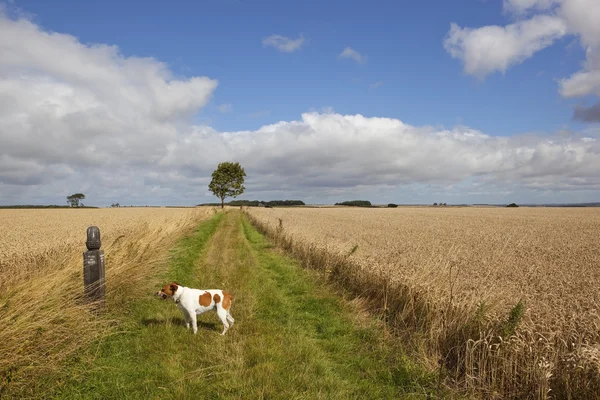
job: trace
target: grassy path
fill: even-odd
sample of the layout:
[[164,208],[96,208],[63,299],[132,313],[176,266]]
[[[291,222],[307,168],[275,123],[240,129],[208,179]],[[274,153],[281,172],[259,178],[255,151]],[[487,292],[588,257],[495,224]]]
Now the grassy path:
[[187,286],[203,288],[224,288],[233,294],[232,314],[237,322],[224,337],[219,335],[222,326],[213,312],[199,316],[199,330],[196,337],[186,330],[180,313],[171,300],[165,301],[150,297],[137,300],[126,313],[123,332],[110,337],[89,351],[95,359],[93,365],[76,361],[53,398],[114,399],[157,399],[161,398],[192,399],[293,399],[426,398],[424,387],[431,386],[428,377],[420,374],[387,342],[381,339],[379,329],[366,318],[359,319],[352,307],[343,301],[312,272],[300,269],[295,262],[272,248],[269,242],[253,228],[239,211],[229,211],[202,223],[193,235],[182,240],[174,254],[168,273],[161,277],[147,277],[158,284],[175,280]]

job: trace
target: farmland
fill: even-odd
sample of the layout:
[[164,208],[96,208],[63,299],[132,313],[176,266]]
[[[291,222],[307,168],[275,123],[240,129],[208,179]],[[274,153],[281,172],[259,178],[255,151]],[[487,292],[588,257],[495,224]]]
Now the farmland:
[[[279,251],[251,225],[247,217],[237,209],[215,212],[212,208],[168,213],[139,213],[129,226],[107,223],[113,217],[124,222],[134,210],[104,210],[99,226],[106,231],[107,293],[105,314],[96,315],[78,301],[82,287],[80,249],[72,263],[30,272],[25,281],[10,286],[0,298],[0,398],[161,398],[166,393],[175,398],[216,398],[230,399],[253,398],[428,398],[444,391],[435,387],[433,373],[406,358],[400,344],[382,335],[379,321],[362,312],[360,303],[345,302],[317,272],[302,270],[296,261]],[[235,326],[222,337],[213,312],[199,316],[199,332],[195,336],[185,329],[180,310],[170,301],[161,301],[153,294],[164,282],[176,281],[194,288],[225,287],[234,293]],[[10,219],[14,238],[23,228]],[[55,220],[58,225],[68,215],[62,210]],[[92,222],[73,219],[71,225]],[[73,246],[82,247],[76,238]]]
[[[325,389],[319,382],[325,364],[332,371],[347,367],[354,378],[340,381],[335,373],[327,378],[327,391],[336,399],[360,392],[364,383],[374,393],[423,395],[450,387],[460,395],[478,398],[593,398],[599,391],[600,320],[596,284],[600,279],[597,234],[600,227],[600,210],[591,208],[404,208],[386,209],[328,208],[245,208],[245,215],[231,207],[224,213],[208,208],[182,209],[0,210],[0,283],[0,392],[38,397],[57,391],[66,397],[100,388],[108,397],[130,396],[152,397],[170,384],[183,397],[189,388],[227,396],[253,398],[255,387],[265,387],[271,395],[285,391],[291,398],[312,381],[314,394]],[[200,286],[231,286],[237,295],[239,318],[230,340],[217,346],[222,352],[207,358],[217,360],[226,352],[225,364],[236,366],[215,384],[188,372],[216,367],[204,356],[216,350],[210,341],[200,345],[179,326],[177,311],[149,296],[166,277]],[[100,226],[107,264],[107,316],[94,316],[80,301],[82,282],[81,252],[85,250],[85,229],[90,225]],[[183,360],[176,379],[156,372],[166,348]],[[256,232],[249,222],[295,256],[290,261]],[[372,382],[361,379],[366,364],[384,378]],[[178,352],[191,346],[199,350],[189,357]],[[301,372],[310,374],[290,384],[289,378]],[[340,309],[349,310],[340,320],[332,320]],[[419,366],[406,365],[405,351]],[[279,305],[269,312],[273,292]],[[396,371],[409,371],[401,384]],[[155,376],[152,380],[141,379],[138,371]],[[230,374],[243,384],[229,386]],[[212,335],[210,324],[205,325],[203,335]],[[86,372],[93,363],[99,363],[95,372]],[[297,264],[316,271],[300,272]],[[323,324],[338,326],[324,332]],[[305,365],[293,374],[288,368]],[[257,365],[248,375],[246,365]],[[299,358],[310,364],[290,362]],[[40,387],[27,385],[35,380]],[[118,379],[124,386],[112,385]]]
[[[348,287],[349,273],[356,276],[352,284],[356,292],[370,293],[374,304],[382,304],[399,333],[414,341],[414,346],[436,364],[440,357],[453,378],[466,388],[502,393],[503,397],[588,396],[598,388],[600,325],[599,301],[600,259],[597,236],[600,229],[600,209],[496,208],[419,208],[373,209],[338,208],[307,209],[301,208],[269,209],[251,208],[246,211],[267,232],[277,238],[304,260],[305,266],[336,272]],[[371,287],[378,282],[385,288],[378,292]]]
[[55,265],[73,262],[75,258],[79,259],[85,250],[86,230],[88,226],[95,225],[100,227],[103,249],[112,246],[118,240],[129,239],[133,233],[142,229],[160,229],[157,238],[162,238],[170,232],[174,232],[206,215],[208,208],[197,209],[151,208],[134,208],[132,209],[70,209],[54,210],[50,209],[0,210],[0,283],[0,292],[8,287],[10,283],[27,279],[28,274],[44,272],[44,268],[59,269],[64,265]]
[[86,227],[96,225],[101,229],[102,247],[106,253],[107,303],[122,306],[133,296],[148,290],[144,278],[156,272],[168,257],[168,251],[180,237],[216,211],[211,208],[181,209],[141,209],[73,209],[51,210],[0,210],[0,324],[4,327],[0,331],[0,397],[4,385],[24,383],[41,373],[47,373],[60,367],[62,362],[93,341],[110,333],[110,319],[94,318],[79,300],[83,288],[82,253],[85,249]]

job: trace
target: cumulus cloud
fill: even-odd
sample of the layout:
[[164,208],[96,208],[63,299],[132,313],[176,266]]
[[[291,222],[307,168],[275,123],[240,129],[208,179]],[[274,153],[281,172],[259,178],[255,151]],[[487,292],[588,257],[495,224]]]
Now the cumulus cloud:
[[365,64],[367,61],[367,57],[363,55],[362,56],[359,52],[355,50],[350,47],[346,47],[340,54],[339,57],[342,58],[348,58],[353,60],[360,64]]
[[[591,95],[600,97],[600,22],[600,8],[597,0],[504,0],[503,5],[505,11],[519,18],[526,18],[528,14],[535,14],[528,19],[521,19],[504,27],[496,26],[486,26],[478,28],[463,28],[453,23],[449,32],[444,41],[444,47],[451,56],[462,61],[466,73],[482,78],[494,72],[504,72],[510,67],[520,63],[531,57],[540,50],[551,45],[554,41],[567,35],[575,35],[586,50],[586,60],[581,70],[559,81],[559,93],[567,98]],[[575,109],[574,118],[590,122],[597,122],[595,106],[589,109],[579,107]]]
[[559,85],[561,95],[568,98],[592,95],[600,96],[600,46],[597,48],[588,48],[587,53],[587,58],[583,70],[577,72],[567,78],[560,80]]
[[[234,159],[243,163],[249,175],[262,190],[294,190],[299,188],[304,193],[319,191],[329,193],[346,188],[410,185],[414,183],[432,185],[460,184],[469,181],[478,181],[485,185],[512,185],[516,183],[530,189],[574,188],[600,189],[600,178],[596,172],[600,165],[600,147],[596,138],[564,135],[548,138],[531,136],[513,137],[492,137],[473,129],[462,127],[449,130],[410,126],[397,119],[369,118],[357,115],[324,114],[316,113],[304,113],[301,120],[264,126],[256,131],[230,132],[225,133],[206,128],[195,128],[184,144],[176,144],[169,148],[169,154],[160,162],[163,167],[179,169],[190,176],[195,176],[198,170],[208,171],[221,159]],[[204,148],[210,148],[212,153],[199,162],[195,155]]]
[[[600,98],[600,22],[600,8],[596,0],[564,0],[561,4],[558,12],[567,22],[572,32],[576,33],[580,39],[581,44],[586,48],[586,60],[584,64],[583,69],[560,81],[560,91],[563,96],[568,97],[575,97],[592,95]],[[588,117],[584,120],[599,121],[596,119],[589,119],[590,112],[592,113],[598,108],[593,108],[587,113]],[[581,110],[575,111],[575,118],[581,115]]]
[[116,47],[104,45],[84,45],[73,36],[45,31],[28,20],[0,17],[0,183],[0,204],[29,203],[62,203],[67,194],[85,192],[89,204],[193,204],[215,200],[207,191],[211,173],[219,162],[233,160],[241,162],[247,170],[247,198],[299,198],[314,202],[346,196],[371,195],[384,199],[406,192],[417,193],[423,199],[443,193],[506,193],[576,191],[597,195],[600,190],[600,145],[595,132],[583,135],[561,133],[553,136],[494,137],[467,127],[448,129],[409,125],[397,119],[370,118],[359,115],[342,115],[332,111],[304,113],[297,121],[283,121],[251,131],[221,132],[207,126],[193,125],[193,117],[209,100],[218,82],[206,77],[183,78],[174,76],[166,65],[154,59],[123,56]]
[[520,21],[503,27],[499,26],[487,26],[475,29],[469,28],[462,28],[453,22],[447,36],[444,41],[444,47],[451,56],[464,62],[464,71],[481,79],[494,72],[504,72],[510,67],[520,63],[529,58],[535,53],[550,45],[556,40],[564,36],[567,32],[567,25],[561,18],[543,15],[534,17],[525,21]]
[[296,39],[292,39],[288,37],[280,35],[275,34],[264,38],[262,42],[264,47],[272,47],[282,52],[290,53],[299,50],[305,42],[305,38],[301,35]]
[[[583,69],[559,81],[559,91],[564,98],[592,95],[600,98],[600,22],[600,8],[597,0],[504,0],[503,5],[505,11],[519,18],[524,18],[531,13],[535,14],[528,19],[523,19],[506,26],[486,26],[479,28],[462,28],[453,22],[444,41],[444,47],[451,56],[463,61],[465,73],[482,78],[494,72],[505,72],[509,67],[521,63],[539,51],[549,46],[555,41],[567,35],[575,35],[586,50],[586,59]],[[597,106],[588,109],[580,106],[575,109],[573,118],[589,122],[598,122]]]
[[559,2],[560,6],[557,11],[559,15],[568,23],[572,33],[578,35],[582,43],[586,47],[596,49],[600,46],[600,24],[598,24],[600,16],[600,9],[596,0],[563,0]]
[[[166,65],[151,58],[124,57],[115,46],[99,45],[84,45],[71,35],[44,31],[30,21],[23,19],[13,20],[0,13],[0,120],[0,147],[2,154],[24,163],[33,162],[44,165],[82,167],[121,163],[124,159],[137,164],[146,164],[157,161],[161,155],[161,148],[176,137],[178,124],[192,116],[196,111],[206,105],[217,85],[216,81],[205,77],[175,78]],[[6,179],[5,169],[0,172],[0,180]]]
[[574,118],[586,122],[600,122],[600,101],[594,105],[590,107],[581,106],[581,105],[577,106],[574,113]]
[[180,78],[174,76],[166,65],[152,58],[124,57],[117,47],[100,44],[84,45],[71,35],[45,31],[27,19],[11,19],[0,10],[0,117],[0,182],[5,185],[32,185],[76,175],[89,168],[131,168],[151,165],[162,158],[165,146],[177,137],[178,127],[206,105],[217,85],[217,81],[204,77]]

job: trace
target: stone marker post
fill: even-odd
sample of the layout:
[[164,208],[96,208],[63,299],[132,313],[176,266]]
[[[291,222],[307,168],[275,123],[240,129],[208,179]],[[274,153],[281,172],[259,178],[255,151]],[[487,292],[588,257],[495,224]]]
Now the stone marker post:
[[105,276],[104,251],[100,250],[101,244],[99,227],[95,226],[91,226],[87,228],[87,236],[86,247],[89,250],[83,253],[84,263],[84,295],[86,303],[93,303],[95,311],[100,312],[104,309],[105,303]]

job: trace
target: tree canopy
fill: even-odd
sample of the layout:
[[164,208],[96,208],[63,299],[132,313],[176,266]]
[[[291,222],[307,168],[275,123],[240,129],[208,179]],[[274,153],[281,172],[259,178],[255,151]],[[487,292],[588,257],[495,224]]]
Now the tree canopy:
[[249,200],[234,200],[227,203],[231,206],[291,206],[302,206],[306,204],[303,201],[299,200],[273,200],[269,201]]
[[66,197],[67,201],[67,203],[69,203],[71,207],[76,207],[83,206],[83,203],[79,204],[81,200],[85,199],[85,195],[81,193],[76,193]]
[[350,201],[347,201],[335,203],[335,205],[351,206],[366,207],[371,207],[372,205],[370,201],[366,200],[354,200]]
[[238,162],[221,162],[212,174],[212,180],[209,185],[209,188],[213,194],[221,199],[221,207],[224,208],[224,199],[227,197],[236,197],[244,192],[245,188],[243,184],[246,174],[243,168]]

